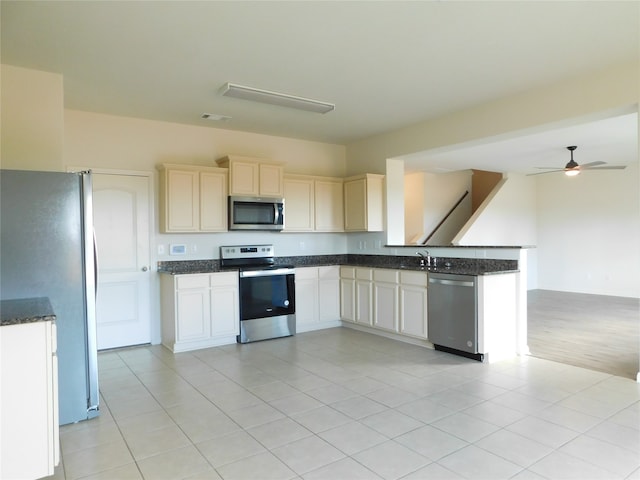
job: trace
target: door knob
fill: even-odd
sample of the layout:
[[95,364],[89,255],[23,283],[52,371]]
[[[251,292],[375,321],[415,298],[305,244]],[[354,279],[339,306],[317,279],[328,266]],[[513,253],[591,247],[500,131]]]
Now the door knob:
[[147,266],[143,266],[142,269],[143,272],[145,272],[149,269],[148,268]]

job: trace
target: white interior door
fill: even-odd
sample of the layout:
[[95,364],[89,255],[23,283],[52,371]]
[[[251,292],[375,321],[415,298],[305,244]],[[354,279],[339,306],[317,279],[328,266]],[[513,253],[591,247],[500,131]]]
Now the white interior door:
[[149,343],[151,339],[150,324],[150,221],[149,200],[150,194],[149,177],[132,175],[93,173],[93,184],[94,222],[98,257],[97,336],[98,349],[104,349]]

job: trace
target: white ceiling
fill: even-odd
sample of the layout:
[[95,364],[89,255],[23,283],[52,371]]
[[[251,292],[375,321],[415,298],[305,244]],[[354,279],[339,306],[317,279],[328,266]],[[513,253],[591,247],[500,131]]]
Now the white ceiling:
[[[438,1],[273,2],[215,1],[85,1],[1,1],[1,63],[63,74],[66,108],[344,144],[576,76],[611,65],[638,60],[640,2]],[[423,154],[407,161],[426,169],[477,168],[498,171],[531,170],[532,165],[561,166],[569,160],[564,146],[577,144],[576,160],[581,164],[592,160],[592,154],[611,163],[637,162],[637,115],[621,120],[602,121],[484,146]],[[226,81],[336,103],[336,110],[323,115],[224,97],[218,91]],[[231,116],[230,122],[218,123],[200,119],[202,112]],[[605,127],[611,134],[597,135]]]

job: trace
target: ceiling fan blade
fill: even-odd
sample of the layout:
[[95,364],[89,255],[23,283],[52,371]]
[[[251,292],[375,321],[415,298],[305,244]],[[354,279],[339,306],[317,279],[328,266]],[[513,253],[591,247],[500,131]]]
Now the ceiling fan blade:
[[595,162],[590,162],[585,164],[581,164],[580,167],[582,169],[586,168],[590,168],[599,165],[604,165],[607,163],[603,161],[593,161]]
[[[526,176],[531,176],[544,174],[558,172],[563,172],[566,170],[562,169],[557,169],[555,170],[551,170],[543,172],[527,174]],[[546,168],[544,167],[536,167],[539,168]]]
[[558,169],[557,165],[556,167],[534,167],[537,169],[541,169],[554,170],[558,170]]
[[610,165],[612,166],[596,167],[590,167],[584,168],[584,167],[581,169],[592,170],[619,170],[627,168],[625,167],[627,166],[619,165]]

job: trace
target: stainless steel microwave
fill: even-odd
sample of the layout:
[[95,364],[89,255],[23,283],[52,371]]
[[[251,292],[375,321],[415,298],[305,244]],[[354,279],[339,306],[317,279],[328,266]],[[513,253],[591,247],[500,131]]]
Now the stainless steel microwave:
[[284,225],[284,217],[285,211],[283,198],[261,197],[229,196],[229,230],[267,230],[278,231],[283,229]]

